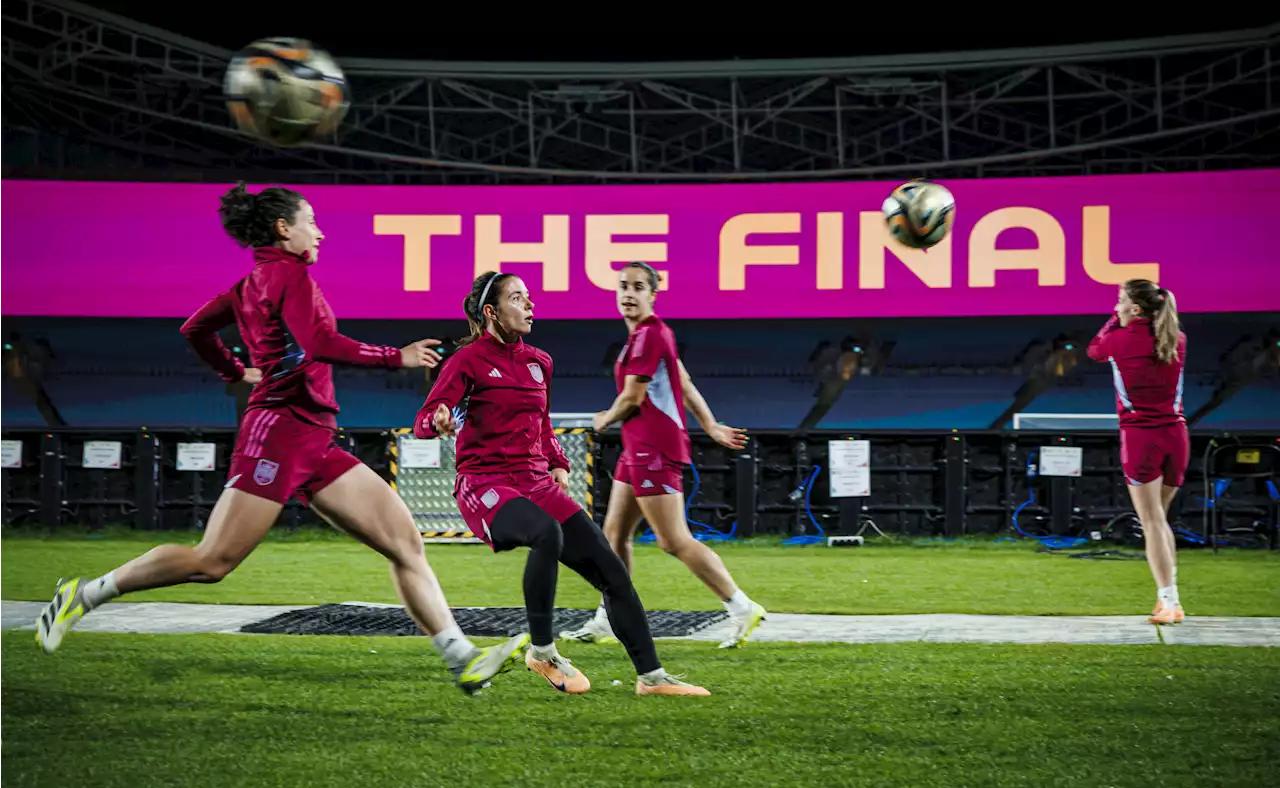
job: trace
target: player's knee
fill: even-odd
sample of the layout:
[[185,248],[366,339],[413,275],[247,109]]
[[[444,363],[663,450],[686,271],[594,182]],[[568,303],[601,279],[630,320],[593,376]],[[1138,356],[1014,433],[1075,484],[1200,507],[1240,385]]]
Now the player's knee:
[[681,534],[674,536],[669,536],[659,533],[657,539],[658,547],[669,555],[679,558],[683,558],[698,547],[699,543],[687,534]]
[[540,519],[536,527],[531,547],[550,552],[557,556],[561,555],[564,545],[563,532],[560,524],[548,515],[544,519]]
[[516,504],[529,504],[520,507],[519,511],[521,516],[525,521],[529,534],[529,546],[533,549],[549,552],[559,557],[563,550],[564,540],[561,525],[553,517],[536,505],[522,499],[511,503]]
[[602,541],[598,543],[589,543],[583,544],[576,541],[569,549],[570,555],[562,558],[562,562],[579,574],[594,588],[610,598],[619,599],[635,592],[625,565],[620,557]]
[[415,527],[402,535],[398,534],[392,541],[386,555],[389,561],[396,567],[408,567],[415,564],[425,563],[425,555],[422,536]]
[[203,556],[196,574],[196,582],[207,583],[218,583],[228,575],[238,566],[239,562],[225,556],[210,555]]
[[608,540],[612,543],[619,541],[624,529],[622,519],[618,517],[609,517],[607,514],[603,524],[602,530]]
[[1163,507],[1158,502],[1154,505],[1145,505],[1135,508],[1143,528],[1144,533],[1150,534],[1150,538],[1159,540],[1170,528]]

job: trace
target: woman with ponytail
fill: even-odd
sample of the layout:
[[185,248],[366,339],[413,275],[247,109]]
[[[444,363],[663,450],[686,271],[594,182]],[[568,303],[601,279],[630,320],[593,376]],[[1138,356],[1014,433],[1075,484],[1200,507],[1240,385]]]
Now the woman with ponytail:
[[532,329],[534,304],[522,279],[512,274],[487,272],[477,277],[463,304],[471,335],[458,342],[460,349],[440,367],[440,372],[413,425],[416,438],[456,437],[456,477],[454,495],[467,528],[495,552],[529,548],[522,580],[530,640],[524,664],[560,692],[582,695],[592,687],[587,677],[556,649],[553,632],[554,602],[560,564],[580,575],[602,594],[609,621],[637,670],[636,695],[707,696],[710,692],[667,673],[660,663],[644,609],[621,558],[611,548],[600,528],[568,493],[570,465],[554,433],[550,419],[549,394],[554,365],[549,354],[523,341]]
[[1117,399],[1121,440],[1121,461],[1133,503],[1143,528],[1147,558],[1157,587],[1158,599],[1149,621],[1155,624],[1180,624],[1185,617],[1176,586],[1176,544],[1167,520],[1167,511],[1184,480],[1190,452],[1188,431],[1183,410],[1184,369],[1186,354],[1186,336],[1180,329],[1174,293],[1142,278],[1122,284],[1114,314],[1090,343],[1087,353],[1092,360],[1111,364]]
[[[407,612],[429,637],[461,689],[471,695],[517,663],[528,635],[516,636],[500,646],[478,649],[459,627],[423,551],[422,540],[405,503],[373,470],[335,443],[338,407],[333,381],[333,364],[388,369],[436,367],[438,340],[420,340],[401,348],[363,343],[338,333],[333,311],[310,273],[325,237],[310,203],[298,192],[275,186],[250,194],[242,182],[222,196],[220,213],[225,231],[239,246],[252,248],[253,266],[245,276],[201,307],[180,329],[198,356],[229,382],[244,381],[254,386],[229,464],[228,478],[198,545],[162,545],[99,578],[65,580],[37,623],[37,639],[46,652],[53,652],[80,617],[122,594],[189,583],[217,583],[238,566],[266,536],[288,499],[297,498],[334,526],[349,533],[388,559],[394,583]],[[233,324],[239,326],[252,366],[246,368],[221,342],[217,332]]]
[[[628,330],[628,340],[614,366],[617,397],[610,408],[595,415],[595,430],[601,431],[620,420],[623,452],[615,468],[604,525],[606,537],[631,571],[633,534],[643,519],[651,527],[662,550],[676,557],[721,600],[730,616],[730,631],[720,648],[740,648],[764,619],[767,611],[739,588],[718,555],[691,535],[682,484],[683,466],[690,464],[689,439],[682,413],[686,407],[697,417],[707,434],[722,445],[737,452],[746,446],[745,430],[719,424],[679,358],[675,333],[653,312],[660,282],[658,271],[645,262],[628,262],[619,272],[617,304]],[[561,638],[591,643],[606,643],[615,641],[603,603],[594,616],[578,629],[561,632]]]

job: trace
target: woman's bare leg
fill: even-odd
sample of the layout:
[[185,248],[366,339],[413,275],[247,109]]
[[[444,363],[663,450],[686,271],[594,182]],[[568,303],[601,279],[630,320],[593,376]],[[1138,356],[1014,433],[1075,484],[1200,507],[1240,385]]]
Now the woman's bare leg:
[[469,693],[487,686],[492,677],[513,667],[529,639],[527,634],[518,635],[501,645],[484,649],[477,648],[456,624],[441,587],[425,556],[422,539],[404,502],[387,483],[369,468],[362,464],[353,467],[315,495],[312,504],[314,510],[336,527],[347,532],[388,559],[393,582],[407,612],[431,639],[460,686]]
[[1142,524],[1147,560],[1158,589],[1168,588],[1173,583],[1173,535],[1168,524],[1160,479],[1142,485],[1129,485],[1128,489],[1136,512]]
[[179,545],[161,545],[115,570],[115,583],[120,594],[187,583],[217,583],[232,571],[257,547],[278,518],[282,505],[237,489],[225,489],[216,502],[201,542],[195,548]]
[[622,482],[614,481],[611,488],[609,500],[604,522],[603,531],[612,549],[623,561],[629,575],[633,569],[633,535],[643,517],[632,486]]
[[426,633],[434,636],[455,623],[442,590],[425,556],[422,539],[404,502],[381,477],[363,464],[354,467],[318,493],[312,503],[313,509],[332,524],[378,552],[390,561],[392,578],[405,609]]
[[665,552],[677,558],[722,601],[729,601],[739,590],[718,554],[701,542],[693,538],[684,513],[684,497],[682,493],[637,498],[637,503],[645,519],[656,536],[659,547]]
[[1129,490],[1134,507],[1142,524],[1146,555],[1157,589],[1158,602],[1148,621],[1157,624],[1179,623],[1183,617],[1176,585],[1176,544],[1174,535],[1169,526],[1166,513],[1177,489],[1163,486],[1161,478],[1141,485],[1130,485]]
[[84,614],[112,599],[126,593],[189,583],[217,583],[237,567],[259,544],[276,520],[282,505],[236,489],[224,489],[215,505],[201,543],[194,547],[172,544],[159,546],[96,579],[86,581],[76,578],[61,583],[53,600],[37,621],[37,640],[46,651],[51,653],[58,648],[64,636]]

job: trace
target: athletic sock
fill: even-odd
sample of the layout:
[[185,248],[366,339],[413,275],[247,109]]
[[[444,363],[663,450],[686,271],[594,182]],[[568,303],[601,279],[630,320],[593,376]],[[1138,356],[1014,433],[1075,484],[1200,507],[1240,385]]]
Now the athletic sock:
[[554,643],[542,646],[534,645],[530,645],[530,651],[534,659],[545,662],[550,661],[559,654]]
[[1158,596],[1159,600],[1171,606],[1176,606],[1180,604],[1176,583],[1159,589]]
[[431,637],[432,643],[450,668],[462,668],[475,657],[479,650],[464,634],[458,625],[455,623]]
[[725,608],[732,616],[741,616],[749,614],[752,609],[753,603],[740,588],[728,599],[724,601]]
[[115,579],[115,570],[85,584],[82,594],[87,606],[91,610],[120,595]]

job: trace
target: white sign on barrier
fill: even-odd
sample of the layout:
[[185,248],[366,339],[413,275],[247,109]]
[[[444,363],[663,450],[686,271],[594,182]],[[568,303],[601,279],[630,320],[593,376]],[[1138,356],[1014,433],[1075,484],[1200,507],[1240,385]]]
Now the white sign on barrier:
[[441,468],[440,439],[419,439],[403,435],[400,439],[400,465],[404,468]]
[[829,440],[828,447],[829,494],[831,498],[848,497],[868,497],[870,493],[870,451],[869,440]]
[[117,441],[86,441],[83,448],[82,467],[100,469],[121,469],[122,442]]
[[216,459],[216,445],[212,443],[202,442],[198,443],[178,443],[177,448],[177,470],[190,472],[207,471],[215,471]]
[[1040,451],[1040,462],[1039,473],[1043,476],[1057,476],[1080,477],[1082,473],[1083,448],[1079,447],[1061,446],[1041,446]]
[[0,467],[8,469],[21,468],[22,464],[22,460],[23,444],[21,440],[3,440],[0,444]]

